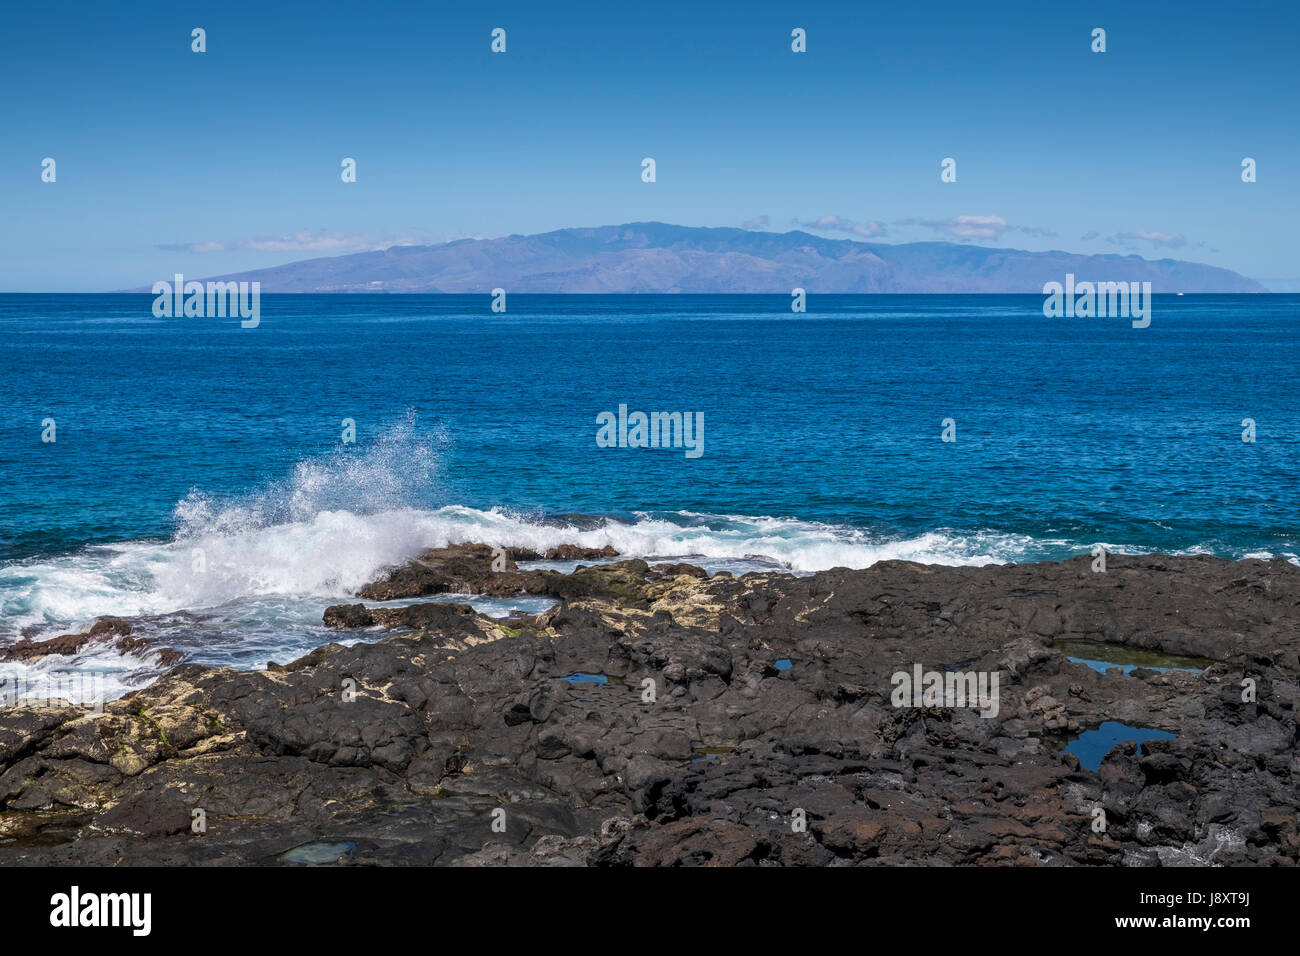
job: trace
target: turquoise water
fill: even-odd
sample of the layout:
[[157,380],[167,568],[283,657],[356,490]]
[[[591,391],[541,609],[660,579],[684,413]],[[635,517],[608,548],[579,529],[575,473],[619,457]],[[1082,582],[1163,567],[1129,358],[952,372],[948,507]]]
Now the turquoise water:
[[1074,663],[1081,663],[1100,673],[1106,673],[1110,668],[1119,667],[1125,676],[1131,675],[1134,670],[1140,667],[1163,673],[1171,670],[1184,671],[1191,673],[1201,673],[1203,668],[1195,668],[1150,666],[1139,664],[1119,664],[1115,662],[1074,657],[1066,658]]
[[607,685],[609,681],[607,676],[602,674],[591,674],[579,672],[567,676],[556,679],[565,681],[574,684],[593,684],[601,686]]
[[1086,640],[1063,640],[1055,642],[1054,646],[1065,653],[1070,661],[1083,664],[1100,673],[1106,673],[1110,668],[1119,667],[1125,676],[1130,676],[1136,668],[1143,668],[1159,672],[1180,671],[1197,674],[1201,673],[1214,662],[1208,659],[1166,654],[1156,651],[1117,644],[1108,644]]
[[[511,296],[508,314],[492,314],[485,296],[264,296],[256,330],[222,319],[154,319],[151,296],[0,295],[4,361],[0,377],[0,641],[82,627],[100,613],[142,618],[196,660],[253,667],[321,643],[320,613],[388,565],[431,545],[461,540],[544,548],[567,541],[734,570],[784,568],[801,573],[892,558],[958,564],[1058,559],[1093,549],[1288,557],[1300,554],[1300,406],[1295,399],[1300,295],[1157,297],[1150,329],[1133,330],[1125,320],[1044,319],[1041,296],[812,296],[807,314],[791,315],[788,296]],[[597,415],[620,409],[702,414],[704,454],[690,459],[681,448],[597,447]],[[131,657],[112,664],[125,684],[143,679]],[[1242,419],[1255,419],[1258,441],[1242,443]],[[939,440],[945,418],[955,419],[956,442]],[[41,441],[45,419],[55,420],[56,442]],[[355,442],[344,442],[344,418],[355,421]]]
[[1084,768],[1094,771],[1098,770],[1104,757],[1120,744],[1127,741],[1143,742],[1149,740],[1173,740],[1178,735],[1154,729],[1136,727],[1113,721],[1106,721],[1101,724],[1099,728],[1085,732],[1065,748],[1065,752],[1075,754]]
[[329,843],[318,842],[301,845],[282,854],[279,858],[282,862],[309,865],[330,865],[338,863],[341,859],[351,856],[355,850],[355,844],[351,842]]

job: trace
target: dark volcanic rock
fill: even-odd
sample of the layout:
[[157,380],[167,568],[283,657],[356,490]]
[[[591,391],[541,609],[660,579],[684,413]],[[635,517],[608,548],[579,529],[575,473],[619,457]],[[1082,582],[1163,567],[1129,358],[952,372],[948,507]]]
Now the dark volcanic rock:
[[[430,549],[405,564],[392,570],[383,578],[362,587],[356,594],[360,598],[373,601],[387,601],[446,593],[505,595],[528,593],[545,593],[545,579],[542,572],[518,573],[514,558],[506,550],[497,551],[482,544],[459,544],[443,548]],[[494,561],[503,571],[493,571]]]
[[[645,562],[638,560],[578,569],[570,576],[549,570],[520,571],[509,553],[476,544],[460,544],[448,547],[428,550],[406,564],[389,571],[383,578],[365,585],[357,592],[357,596],[370,601],[388,601],[448,593],[496,596],[528,595],[553,597],[563,600],[600,596],[631,600],[644,584]],[[617,554],[612,548],[586,549],[573,546],[561,546],[546,552],[551,559],[605,558]],[[336,605],[328,626],[365,626],[358,624],[343,624]],[[493,571],[494,561],[505,570]]]
[[323,618],[324,626],[331,628],[344,628],[367,627],[375,624],[374,618],[368,609],[362,604],[352,604],[348,605],[334,605],[326,608]]
[[117,648],[124,652],[146,645],[144,640],[128,638],[132,630],[129,623],[118,617],[104,616],[97,619],[86,632],[75,634],[67,634],[39,641],[28,638],[0,649],[0,661],[32,661],[51,654],[69,656],[76,654],[89,644],[105,642],[119,637]]
[[545,555],[547,560],[567,561],[596,560],[618,556],[618,552],[611,546],[606,545],[602,548],[588,548],[569,544],[554,547],[548,550]]
[[[1296,703],[1300,660],[1300,569],[1282,561],[1110,556],[1107,573],[1092,574],[1089,559],[1021,566],[950,568],[895,562],[798,578],[783,574],[705,575],[696,568],[625,561],[561,574],[490,570],[490,551],[466,546],[392,586],[512,578],[562,602],[535,619],[495,622],[460,604],[421,603],[398,609],[343,605],[326,612],[339,625],[401,628],[371,644],[327,645],[291,664],[241,672],[184,665],[95,715],[71,708],[0,709],[0,839],[0,863],[266,864],[305,842],[353,842],[349,864],[533,865],[1216,864],[1295,865],[1300,861]],[[941,673],[997,674],[996,713],[906,698],[895,705],[896,679],[918,666]],[[1202,674],[1141,668],[1128,677],[1070,662],[1052,643],[1066,638],[1214,660]],[[1173,732],[1177,739],[1120,744],[1091,772],[1062,750],[1077,734],[1109,720]],[[208,825],[196,834],[188,822],[199,808]]]
[[0,660],[9,661],[30,661],[52,654],[69,656],[74,655],[90,642],[92,637],[87,633],[62,635],[52,638],[38,641],[28,640],[19,641],[0,650]]
[[[156,638],[135,634],[131,624],[120,617],[104,616],[97,619],[86,632],[62,635],[44,640],[33,640],[29,634],[24,639],[0,649],[0,661],[35,661],[48,655],[74,656],[92,644],[102,644],[113,640],[113,645],[120,654],[145,652],[155,645]],[[153,658],[159,666],[170,667],[184,658],[182,653],[170,648],[159,648]]]
[[118,617],[106,616],[96,619],[87,633],[92,638],[125,637],[131,633],[132,628],[128,622]]
[[166,668],[174,666],[184,659],[184,654],[180,651],[170,648],[163,648],[157,652],[155,659],[159,666]]

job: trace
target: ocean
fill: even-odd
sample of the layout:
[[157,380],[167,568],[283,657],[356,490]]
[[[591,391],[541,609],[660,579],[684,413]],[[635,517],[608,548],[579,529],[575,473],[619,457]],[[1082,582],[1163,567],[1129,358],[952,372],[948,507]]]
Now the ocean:
[[[509,296],[506,313],[492,313],[488,296],[264,295],[256,329],[227,318],[154,318],[151,295],[0,295],[0,404],[0,644],[80,630],[101,614],[124,616],[200,663],[247,667],[287,660],[333,638],[320,616],[386,567],[426,547],[467,540],[540,549],[570,542],[730,571],[864,567],[889,558],[958,565],[1062,559],[1094,549],[1300,559],[1300,392],[1300,295],[1156,295],[1150,328],[1134,329],[1126,318],[1044,318],[1042,296],[810,296],[806,314],[791,313],[789,296]],[[702,423],[698,458],[679,448],[599,447],[598,415],[677,411]],[[159,671],[151,659],[98,646],[81,656],[0,665],[0,679],[81,668],[105,675],[113,694],[142,685]],[[545,606],[526,599],[475,602],[490,614]]]

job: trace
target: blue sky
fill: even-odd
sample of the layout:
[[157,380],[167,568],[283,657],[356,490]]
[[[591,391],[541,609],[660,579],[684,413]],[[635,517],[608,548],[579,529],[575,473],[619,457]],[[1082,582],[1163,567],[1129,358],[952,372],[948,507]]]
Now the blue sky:
[[[1184,258],[1231,268],[1279,288],[1300,286],[1294,229],[1300,207],[1300,60],[1295,53],[1300,14],[1291,3],[1131,3],[586,3],[128,3],[9,5],[0,42],[0,291],[89,291],[147,285],[178,271],[197,277],[385,246],[643,220],[809,231],[890,242],[943,238],[1013,247]],[[1249,155],[1258,163],[1258,182],[1242,183],[1240,161]],[[940,160],[957,159],[957,183],[940,183]],[[190,52],[191,28],[207,29],[207,53]],[[340,182],[341,158],[357,159],[357,183]],[[507,53],[489,51],[492,28],[507,29]],[[1090,52],[1092,28],[1107,29],[1107,53]],[[808,52],[791,53],[790,31],[805,28]],[[656,158],[657,183],[641,182],[641,159]],[[41,183],[41,160],[57,161],[57,183]]]

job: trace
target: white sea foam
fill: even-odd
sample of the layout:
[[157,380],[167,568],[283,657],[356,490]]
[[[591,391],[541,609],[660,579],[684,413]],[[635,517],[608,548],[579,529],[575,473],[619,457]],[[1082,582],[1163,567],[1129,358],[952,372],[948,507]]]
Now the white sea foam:
[[[0,566],[0,641],[13,641],[28,627],[43,637],[87,627],[100,614],[127,617],[159,635],[159,646],[180,646],[191,660],[248,667],[294,656],[321,643],[323,607],[351,598],[359,586],[424,549],[463,542],[532,549],[540,553],[561,544],[614,548],[621,556],[696,563],[711,571],[785,570],[800,574],[837,567],[864,568],[891,558],[953,566],[1019,562],[1090,553],[1093,544],[1002,533],[939,529],[911,536],[789,517],[677,512],[642,513],[625,520],[583,520],[574,524],[501,508],[484,510],[458,505],[439,505],[442,436],[419,437],[411,419],[361,449],[342,450],[298,465],[289,478],[229,499],[193,493],[176,505],[174,537],[87,548],[75,553]],[[82,656],[0,666],[0,680],[89,667],[106,674],[112,697],[157,671],[150,652],[122,655],[109,645],[93,645]],[[506,614],[510,602],[481,602],[486,613]],[[1144,550],[1106,544],[1110,552]]]
[[542,551],[566,543],[598,548],[610,545],[622,555],[659,560],[692,560],[712,570],[784,569],[804,573],[835,567],[863,568],[882,560],[899,559],[942,564],[970,565],[1023,560],[1059,542],[1038,541],[1022,536],[994,534],[961,535],[942,531],[890,539],[860,529],[787,518],[703,515],[689,512],[639,516],[630,522],[607,520],[593,528],[546,521],[500,509],[481,510],[460,506],[425,509],[404,508],[367,514],[329,509],[279,523],[261,523],[267,516],[242,504],[198,513],[189,502],[182,533],[170,541],[143,541],[87,549],[80,553],[0,567],[0,611],[8,631],[31,625],[76,626],[104,614],[132,617],[186,610],[198,612],[275,597],[325,599],[345,599],[384,569],[429,548],[467,541]]

